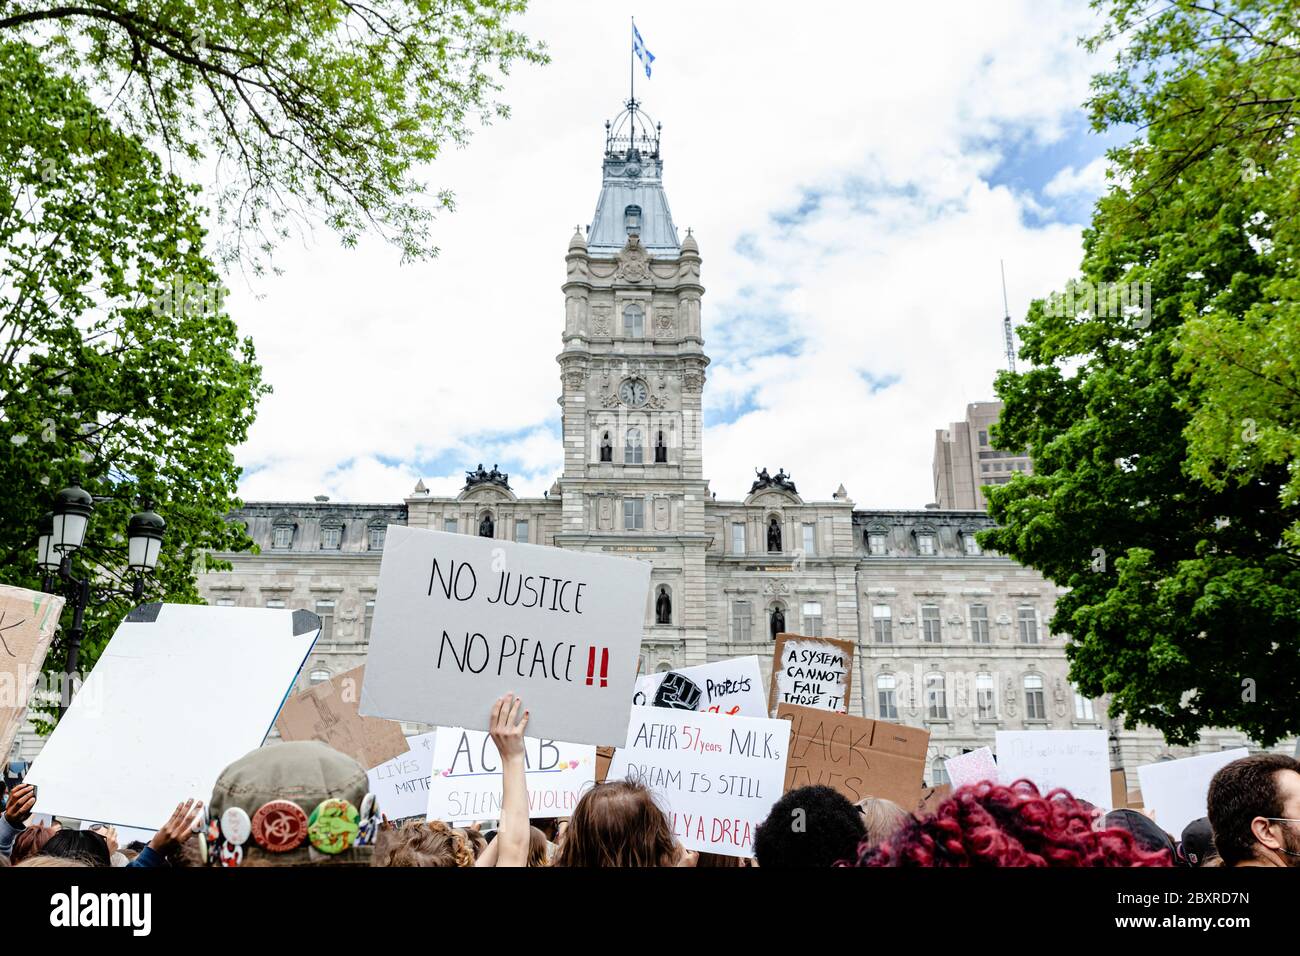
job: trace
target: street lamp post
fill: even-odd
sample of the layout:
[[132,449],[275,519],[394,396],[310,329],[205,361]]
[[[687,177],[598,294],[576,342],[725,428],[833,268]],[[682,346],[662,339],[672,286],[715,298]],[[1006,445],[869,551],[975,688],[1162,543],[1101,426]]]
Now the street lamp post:
[[37,562],[45,576],[45,590],[52,593],[57,578],[67,582],[74,617],[69,633],[65,678],[61,687],[60,717],[71,702],[71,680],[78,667],[80,647],[84,634],[84,614],[92,599],[101,604],[114,597],[129,597],[137,603],[143,598],[145,576],[156,568],[166,523],[146,504],[146,510],[132,516],[128,523],[128,570],[136,572],[130,592],[109,585],[92,589],[90,577],[78,578],[72,573],[72,555],[84,545],[87,527],[96,500],[104,501],[110,498],[95,498],[76,484],[60,491],[55,497],[52,511],[43,516],[39,527],[37,545]]

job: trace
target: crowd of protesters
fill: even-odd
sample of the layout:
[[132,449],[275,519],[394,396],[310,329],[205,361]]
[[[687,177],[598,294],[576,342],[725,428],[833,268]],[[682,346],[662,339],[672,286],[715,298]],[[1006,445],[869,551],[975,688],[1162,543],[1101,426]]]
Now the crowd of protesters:
[[355,760],[318,742],[285,743],[255,750],[223,770],[206,805],[196,800],[183,801],[148,842],[120,846],[112,827],[78,830],[30,822],[38,794],[24,783],[8,791],[0,824],[0,866],[162,867],[167,866],[626,867],[717,866],[802,867],[1035,867],[1300,866],[1300,760],[1281,754],[1258,754],[1235,761],[1218,771],[1208,789],[1208,815],[1172,836],[1139,811],[1123,809],[1106,813],[1060,789],[1042,794],[1029,780],[1003,785],[991,781],[960,788],[923,814],[879,798],[854,803],[827,786],[800,787],[781,796],[755,834],[752,860],[687,850],[676,839],[668,816],[648,789],[626,779],[599,783],[586,791],[567,820],[529,820],[523,738],[529,717],[518,698],[506,694],[491,707],[490,733],[503,761],[501,816],[494,831],[423,820],[387,821],[368,789],[366,772]]

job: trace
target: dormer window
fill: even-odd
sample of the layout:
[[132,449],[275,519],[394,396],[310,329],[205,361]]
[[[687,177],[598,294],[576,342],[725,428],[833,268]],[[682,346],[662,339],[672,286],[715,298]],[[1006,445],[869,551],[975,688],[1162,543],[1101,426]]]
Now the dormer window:
[[633,204],[626,207],[624,212],[624,216],[626,231],[628,235],[639,235],[641,228],[641,206]]
[[638,304],[630,304],[624,310],[624,333],[626,337],[639,339],[644,337],[644,312]]

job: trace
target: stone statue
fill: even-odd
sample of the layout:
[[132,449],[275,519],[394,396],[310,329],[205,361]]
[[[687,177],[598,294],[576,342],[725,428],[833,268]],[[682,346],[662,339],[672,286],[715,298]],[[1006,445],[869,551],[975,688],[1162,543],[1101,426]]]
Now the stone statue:
[[774,640],[778,634],[785,631],[785,621],[784,614],[781,608],[778,606],[773,608],[771,619],[771,635]]
[[766,467],[761,470],[755,469],[756,481],[752,484],[750,492],[751,494],[765,487],[769,487],[772,481]]
[[479,526],[479,536],[490,538],[494,538],[494,523],[490,512],[484,514]]
[[659,590],[656,602],[656,623],[662,625],[671,624],[671,616],[672,612],[671,601],[667,588],[661,587]]
[[604,432],[599,448],[599,462],[612,462],[612,444],[609,432]]
[[766,468],[755,470],[756,478],[750,489],[750,495],[766,488],[774,488],[794,494],[798,494],[795,485],[788,474],[780,468],[776,476],[771,476]]
[[484,469],[481,462],[475,470],[467,470],[465,487],[469,488],[484,484],[495,484],[508,489],[508,474],[500,471],[495,464],[490,472]]
[[770,521],[767,531],[767,537],[768,551],[772,553],[778,553],[782,551],[781,530],[777,520],[774,516]]

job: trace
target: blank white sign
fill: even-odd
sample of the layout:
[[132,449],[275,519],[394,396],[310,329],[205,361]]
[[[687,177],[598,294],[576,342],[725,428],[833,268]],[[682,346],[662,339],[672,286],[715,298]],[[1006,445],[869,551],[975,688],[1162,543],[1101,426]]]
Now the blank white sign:
[[[38,786],[37,810],[56,815],[154,831],[165,823],[180,801],[193,797],[208,802],[217,777],[228,764],[261,745],[319,632],[319,618],[291,610],[165,604],[141,607],[120,625],[25,778]],[[150,608],[158,610],[155,620],[131,620],[149,617]],[[295,613],[304,631],[295,635]]]
[[1177,760],[1165,761],[1138,767],[1138,773],[1144,808],[1154,813],[1154,822],[1177,839],[1188,823],[1207,815],[1207,798],[1209,784],[1215,773],[1224,766],[1249,754],[1245,747],[1230,750],[1194,756]]
[[1000,782],[1007,785],[1021,778],[1029,778],[1044,795],[1052,789],[1065,788],[1075,797],[1107,810],[1113,809],[1110,782],[1110,759],[1107,733],[1100,730],[1080,730],[1060,731],[1045,730],[1041,731],[997,731],[996,736],[997,768]]

